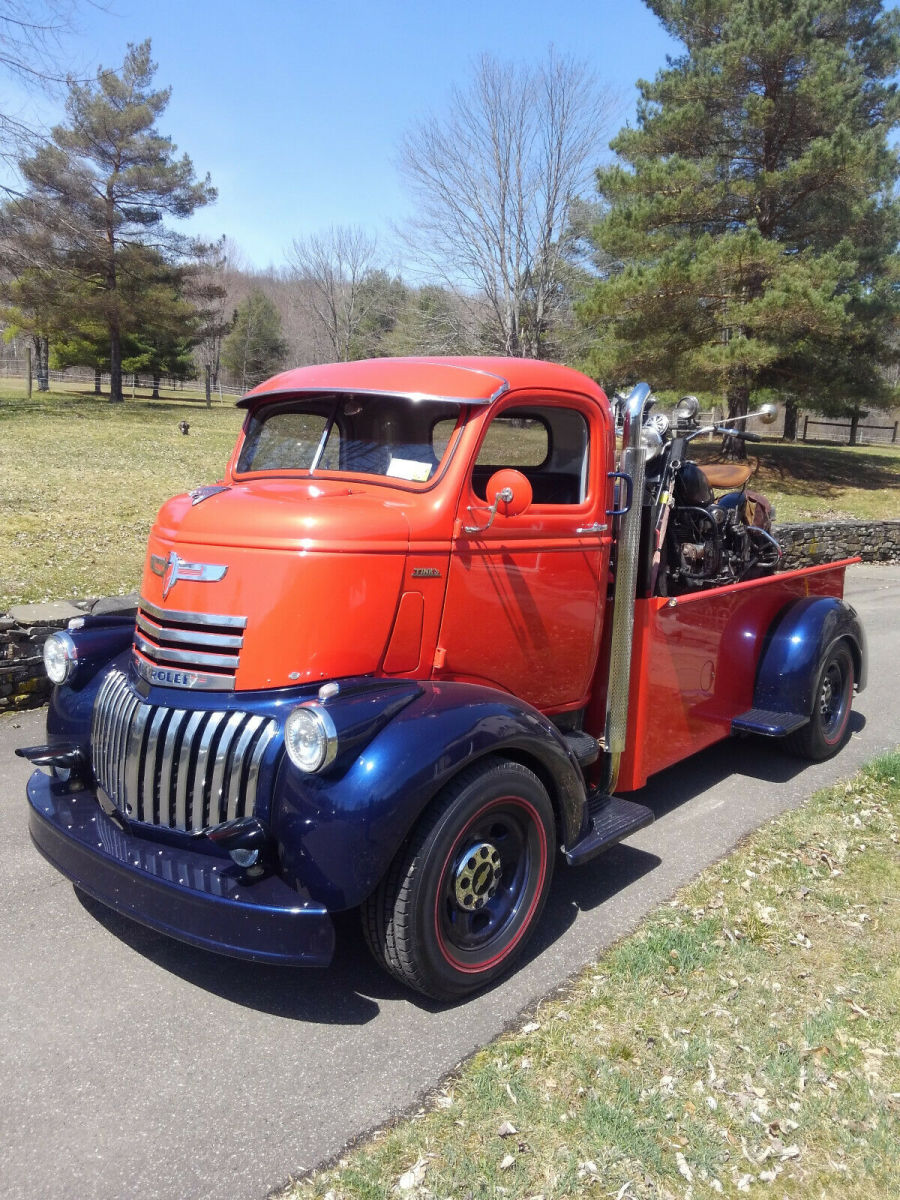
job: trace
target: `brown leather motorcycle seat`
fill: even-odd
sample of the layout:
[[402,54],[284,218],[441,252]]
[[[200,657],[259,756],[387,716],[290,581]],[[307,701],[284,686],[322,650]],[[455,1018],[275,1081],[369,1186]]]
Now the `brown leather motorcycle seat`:
[[701,468],[711,488],[718,489],[736,490],[743,487],[754,473],[757,465],[749,463],[725,463],[721,464],[704,464]]

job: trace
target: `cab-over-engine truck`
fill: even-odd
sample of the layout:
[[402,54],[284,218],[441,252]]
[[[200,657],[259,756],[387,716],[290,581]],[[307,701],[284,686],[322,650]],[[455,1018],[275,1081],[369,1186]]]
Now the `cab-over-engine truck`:
[[865,685],[865,640],[855,612],[841,599],[846,561],[672,595],[653,583],[657,505],[645,497],[647,385],[637,385],[626,401],[620,453],[608,398],[594,382],[571,369],[534,361],[479,358],[386,359],[298,369],[278,375],[242,398],[247,416],[223,479],[165,503],[150,534],[137,615],[79,617],[47,641],[44,660],[53,683],[45,745],[19,751],[39,766],[28,783],[31,835],[42,854],[80,888],[121,913],[198,947],[264,963],[328,965],[334,949],[333,912],[359,907],[368,944],[383,967],[413,989],[440,999],[459,998],[493,982],[520,954],[542,911],[558,855],[579,866],[653,819],[650,809],[620,794],[639,790],[650,775],[736,732],[782,737],[808,758],[827,758],[847,739],[852,691]]

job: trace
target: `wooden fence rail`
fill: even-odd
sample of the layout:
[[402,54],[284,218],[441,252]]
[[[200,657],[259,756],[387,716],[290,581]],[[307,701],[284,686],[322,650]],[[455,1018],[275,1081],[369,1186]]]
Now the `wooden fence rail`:
[[[893,425],[876,425],[860,423],[856,425],[857,437],[857,445],[863,440],[859,435],[866,431],[886,432],[890,434],[890,441],[893,445],[897,440],[899,422],[895,421]],[[853,423],[818,420],[811,419],[808,415],[804,417],[802,439],[805,443],[808,439],[808,427],[813,426],[821,426],[851,430],[853,429]],[[887,438],[878,438],[876,439],[867,439],[870,444],[886,442]]]

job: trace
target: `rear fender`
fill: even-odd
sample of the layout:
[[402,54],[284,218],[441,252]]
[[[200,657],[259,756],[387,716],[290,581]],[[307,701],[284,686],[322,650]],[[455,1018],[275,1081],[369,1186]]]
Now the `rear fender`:
[[757,670],[753,704],[759,709],[793,713],[807,717],[811,715],[818,672],[823,657],[838,641],[847,640],[854,662],[856,691],[862,691],[866,684],[867,662],[865,635],[855,610],[847,603],[834,597],[806,597],[790,603],[778,614],[767,635]]
[[577,840],[586,814],[586,791],[582,773],[557,729],[545,716],[508,694],[474,684],[425,682],[420,694],[385,725],[341,774],[304,775],[285,757],[277,780],[271,822],[279,844],[282,875],[294,879],[331,910],[357,906],[374,890],[409,832],[435,795],[464,767],[488,755],[505,756],[530,765],[547,785],[558,816],[560,840],[567,845]]

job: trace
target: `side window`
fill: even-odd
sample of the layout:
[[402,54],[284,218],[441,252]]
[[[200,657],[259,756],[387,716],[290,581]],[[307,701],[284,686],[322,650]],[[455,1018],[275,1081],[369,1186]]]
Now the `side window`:
[[583,502],[587,493],[589,437],[587,422],[582,413],[574,409],[551,406],[530,406],[522,409],[508,409],[492,421],[485,435],[473,471],[472,487],[479,499],[486,500],[486,485],[493,472],[504,467],[516,468],[527,477],[533,489],[533,504],[572,505]]
[[442,460],[457,425],[457,416],[439,418],[433,425],[431,431],[431,447],[433,456],[438,462]]

